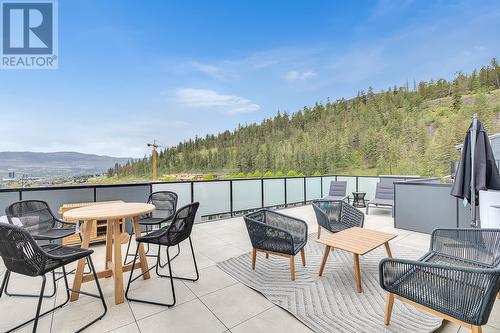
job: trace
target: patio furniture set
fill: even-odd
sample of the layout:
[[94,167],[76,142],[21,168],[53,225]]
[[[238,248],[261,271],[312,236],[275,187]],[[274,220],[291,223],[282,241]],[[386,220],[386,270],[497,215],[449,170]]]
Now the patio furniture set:
[[[0,295],[32,297],[39,298],[34,318],[13,328],[9,332],[33,322],[33,332],[37,331],[38,319],[77,299],[80,294],[100,299],[103,309],[100,315],[78,330],[82,331],[105,316],[108,309],[98,279],[114,277],[115,303],[120,304],[126,300],[170,307],[176,304],[174,279],[197,281],[199,276],[191,234],[199,202],[192,203],[177,210],[177,194],[167,191],[153,192],[146,203],[127,203],[119,201],[98,204],[78,205],[65,211],[62,220],[55,217],[46,202],[34,200],[22,201],[11,204],[6,210],[7,223],[0,223],[0,252],[6,268],[0,289]],[[408,303],[479,333],[488,319],[500,286],[500,229],[437,229],[432,233],[430,251],[418,260],[393,259],[389,242],[398,235],[363,228],[365,214],[345,201],[346,184],[336,184],[332,181],[330,196],[311,203],[318,223],[318,242],[326,246],[319,272],[322,277],[329,255],[335,249],[353,253],[356,292],[363,292],[359,257],[383,245],[388,257],[381,261],[379,267],[380,286],[387,292],[384,324],[389,325],[395,299]],[[261,209],[243,216],[253,249],[251,267],[255,269],[258,252],[288,258],[290,262],[290,278],[295,281],[295,256],[300,252],[302,265],[306,267],[305,246],[307,242],[308,228],[305,221],[268,209]],[[158,277],[169,278],[173,301],[166,303],[130,296],[130,285],[140,278],[148,279],[153,268]],[[178,247],[185,240],[189,241],[195,272],[195,277],[173,276],[171,264],[176,255],[171,256],[169,247]],[[92,258],[93,250],[88,248],[94,234],[96,222],[107,220],[105,266],[103,271],[96,271]],[[36,295],[8,292],[8,283],[12,273],[43,278],[40,293]],[[55,296],[55,290],[45,295],[47,273],[55,281],[64,279],[67,298],[64,302],[47,311],[41,312],[43,299]],[[137,245],[134,253],[130,253],[130,241],[123,261],[121,250],[125,219],[131,219]],[[378,186],[373,204],[388,204],[389,196],[388,186]],[[71,289],[68,283],[66,265],[77,262],[74,281]],[[81,291],[81,283],[95,282],[98,294]],[[66,246],[62,240],[69,237],[79,237],[82,246]],[[148,267],[146,256],[156,257],[156,262],[152,267]],[[127,286],[124,292],[123,274],[130,270]],[[162,264],[162,248],[166,249],[166,262]],[[134,269],[141,269],[141,273],[134,277]],[[168,274],[160,271],[167,266]],[[328,235],[320,236],[323,230],[327,231]],[[133,258],[131,263],[127,263],[128,256]],[[84,272],[87,265],[90,272]]]
[[[393,259],[389,242],[398,235],[363,228],[364,214],[345,201],[345,183],[338,187],[332,182],[330,196],[312,202],[318,225],[318,242],[325,245],[325,250],[318,276],[323,275],[330,252],[335,249],[343,250],[353,254],[356,289],[359,294],[362,290],[359,257],[383,245],[388,256],[379,263],[380,287],[388,293],[385,308],[384,324],[389,326],[393,307],[394,299],[410,304],[478,333],[487,322],[497,295],[500,297],[500,229],[437,229],[432,233],[430,251],[418,260]],[[303,266],[306,266],[304,248],[307,242],[307,225],[305,221],[266,209],[262,209],[243,216],[253,248],[251,266],[255,269],[257,252],[264,252],[266,256],[273,255],[288,257],[290,261],[291,280],[295,280],[294,256],[300,252]],[[378,196],[371,202],[375,205],[389,205],[391,194],[387,185],[378,183],[377,188]],[[321,238],[323,228],[331,233]]]
[[[35,317],[9,330],[10,333],[32,322],[35,333],[40,318],[62,307],[70,301],[76,301],[80,294],[101,299],[103,310],[100,315],[78,330],[80,332],[104,317],[107,312],[107,306],[98,279],[114,277],[115,303],[120,304],[127,300],[170,307],[175,305],[176,299],[173,279],[196,281],[199,277],[193,245],[191,239],[191,233],[199,203],[195,202],[177,209],[177,195],[169,190],[152,193],[147,203],[127,203],[120,201],[86,204],[77,204],[71,209],[66,209],[63,216],[64,220],[57,219],[45,201],[31,200],[16,202],[6,208],[7,221],[0,224],[0,253],[6,269],[0,288],[0,299],[3,294],[14,297],[36,297],[38,300]],[[161,277],[170,279],[172,298],[171,303],[162,303],[151,300],[133,298],[130,294],[130,285],[139,278],[148,279],[152,268]],[[189,240],[196,275],[194,278],[173,276],[171,264],[174,257],[170,257],[170,247],[177,247],[180,252],[179,243]],[[105,263],[105,270],[97,271],[92,260],[93,250],[88,248],[95,231],[96,221],[107,221]],[[9,292],[7,290],[12,273],[33,277],[42,277],[41,292],[37,295]],[[131,218],[136,239],[137,247],[134,254],[130,254],[130,240],[124,262],[121,249],[124,220]],[[55,296],[55,281],[64,279],[67,298],[64,302],[47,311],[41,312],[43,299]],[[154,245],[157,249],[156,254],[148,254],[157,258],[154,266],[148,267],[143,244]],[[95,283],[98,294],[81,291],[81,284],[91,281]],[[54,283],[54,290],[46,295],[46,274],[51,275]],[[65,245],[64,239],[78,237],[81,241],[81,246],[71,246]],[[126,291],[124,293],[123,274],[130,270]],[[66,266],[77,261],[77,269],[67,273]],[[67,275],[75,272],[73,287],[69,286]],[[166,262],[161,264],[161,249],[166,249]],[[141,274],[133,278],[134,269],[141,269]],[[134,256],[131,263],[125,262],[128,256]],[[168,275],[159,270],[168,266]],[[84,272],[86,265],[90,269],[89,273]]]

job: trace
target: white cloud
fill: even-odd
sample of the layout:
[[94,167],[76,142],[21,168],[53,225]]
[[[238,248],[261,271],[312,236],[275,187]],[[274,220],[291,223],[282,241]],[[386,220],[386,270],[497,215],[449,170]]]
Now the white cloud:
[[311,70],[307,70],[303,71],[291,70],[293,71],[288,71],[285,76],[285,79],[289,81],[302,81],[310,79],[315,77],[316,73],[315,72]]
[[198,71],[209,76],[216,78],[220,78],[223,76],[220,68],[216,66],[208,64],[206,64],[195,61],[191,63],[192,67]]
[[227,114],[233,115],[240,113],[245,113],[258,111],[261,107],[259,105],[246,98],[233,95],[222,95],[212,90],[206,89],[183,88],[176,91],[175,96],[177,101],[184,106],[191,108],[206,108],[217,109]]

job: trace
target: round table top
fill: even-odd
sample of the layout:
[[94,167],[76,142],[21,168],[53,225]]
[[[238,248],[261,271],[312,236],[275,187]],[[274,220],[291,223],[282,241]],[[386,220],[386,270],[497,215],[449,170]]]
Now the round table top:
[[129,203],[122,202],[118,203],[112,203],[100,204],[89,206],[72,209],[64,213],[64,219],[68,221],[77,221],[81,220],[85,221],[92,220],[115,220],[130,217],[140,216],[151,212],[155,209],[154,205],[146,203]]

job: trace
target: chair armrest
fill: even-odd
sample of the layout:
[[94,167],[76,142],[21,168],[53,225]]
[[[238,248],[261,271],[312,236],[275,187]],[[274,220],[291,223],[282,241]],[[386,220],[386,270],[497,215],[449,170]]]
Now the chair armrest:
[[80,223],[78,222],[68,222],[55,218],[54,217],[54,221],[53,228],[74,229],[76,228],[76,223]]
[[456,229],[436,229],[432,231],[430,250],[443,254],[456,257],[474,261],[494,267],[499,267],[500,263],[500,229],[481,229],[460,228]]
[[340,222],[344,225],[349,228],[354,227],[358,227],[362,228],[364,223],[364,214],[360,211],[351,205],[349,204],[343,203],[342,205],[342,209]]
[[409,260],[385,258],[379,263],[379,277],[381,287],[385,290],[422,305],[474,325],[482,325],[486,323],[500,286],[500,269],[465,268],[432,263]]
[[266,220],[266,224],[288,232],[293,237],[294,241],[302,242],[307,240],[307,234],[308,230],[306,222],[300,219],[287,215],[276,212],[277,211],[266,210],[264,214],[267,214]]
[[312,206],[315,213],[316,219],[317,219],[317,223],[322,227],[329,230],[330,228],[330,222],[328,217],[326,213],[319,207],[314,203],[313,202]]
[[244,217],[245,222],[253,248],[256,248],[273,252],[292,254],[294,254],[294,240],[291,233],[281,228],[257,221],[247,217]]

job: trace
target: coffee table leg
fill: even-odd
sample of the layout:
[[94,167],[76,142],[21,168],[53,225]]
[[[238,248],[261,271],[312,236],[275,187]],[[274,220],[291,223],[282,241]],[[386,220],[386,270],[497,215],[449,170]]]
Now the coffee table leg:
[[331,247],[327,245],[325,249],[325,250],[321,265],[320,267],[319,276],[322,276],[324,270],[329,254],[331,250]]
[[[81,286],[83,277],[83,272],[85,264],[85,258],[78,261],[76,270],[72,289],[76,291],[80,291]],[[83,249],[88,249],[89,245],[93,221],[85,221],[83,225],[82,231],[83,231],[81,247]],[[72,292],[70,299],[72,301],[77,301],[80,295],[76,292]]]
[[360,293],[362,292],[361,281],[361,277],[359,263],[359,255],[357,254],[353,254],[354,258],[354,267],[356,282],[356,288],[358,293]]
[[390,247],[389,242],[385,242],[387,243],[384,243],[387,254],[389,258],[392,258],[392,253]]
[[[148,268],[148,264],[143,245],[142,243],[138,243],[137,245],[139,248],[139,256],[142,273],[145,273],[142,278],[145,280],[150,278],[150,274],[151,273],[147,272]],[[136,215],[136,217],[133,217],[134,230],[136,238],[140,237],[141,235],[141,228],[139,224],[139,219]],[[131,268],[135,270],[135,267]]]

